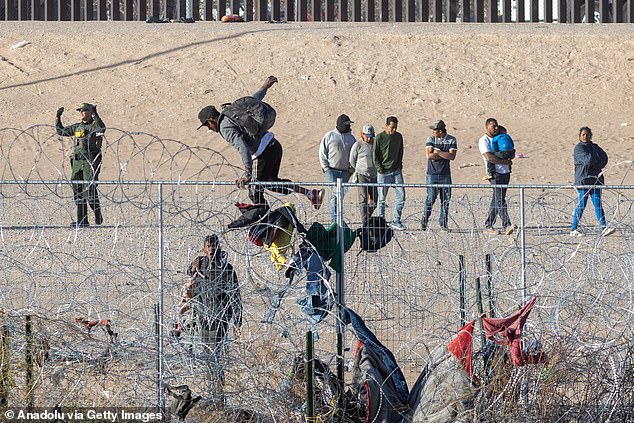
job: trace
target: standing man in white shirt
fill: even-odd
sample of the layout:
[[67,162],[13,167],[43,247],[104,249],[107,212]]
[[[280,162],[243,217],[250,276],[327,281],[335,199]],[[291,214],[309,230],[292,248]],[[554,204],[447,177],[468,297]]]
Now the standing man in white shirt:
[[[508,185],[510,181],[511,169],[512,161],[496,157],[493,153],[491,141],[498,133],[498,124],[497,120],[493,118],[486,119],[486,133],[479,139],[479,149],[482,156],[486,161],[495,165],[495,171],[489,181],[491,185]],[[506,199],[507,188],[503,187],[493,187],[493,194],[485,224],[485,233],[495,235],[499,234],[498,230],[493,228],[498,215],[502,221],[503,228],[506,235],[512,234],[514,229],[508,214]]]

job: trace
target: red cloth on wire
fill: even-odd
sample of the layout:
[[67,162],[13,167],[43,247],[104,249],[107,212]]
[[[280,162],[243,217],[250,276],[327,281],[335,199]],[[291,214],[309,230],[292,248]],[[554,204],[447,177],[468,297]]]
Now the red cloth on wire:
[[111,325],[111,323],[109,319],[105,319],[90,321],[88,319],[81,317],[76,317],[75,320],[78,323],[83,325],[87,330],[89,332],[91,331],[93,327],[98,326],[105,327],[109,329]]
[[105,319],[89,321],[87,318],[80,317],[76,317],[75,320],[77,323],[83,325],[86,329],[89,334],[93,328],[97,326],[101,327],[108,335],[112,342],[117,337],[117,333],[114,333],[111,324],[112,323],[109,319]]
[[447,347],[449,351],[457,358],[458,358],[468,374],[473,378],[472,359],[472,339],[475,321],[475,319],[465,325],[462,329],[460,329],[455,339],[450,342]]
[[[536,301],[537,295],[529,301],[517,312],[505,318],[492,318],[482,317],[483,326],[487,338],[495,342],[500,345],[510,346],[511,356],[511,363],[515,366],[522,366],[526,364],[532,364],[546,361],[546,356],[542,353],[535,355],[529,355],[522,351],[521,346],[521,339],[523,327]],[[495,336],[500,335],[501,339]]]

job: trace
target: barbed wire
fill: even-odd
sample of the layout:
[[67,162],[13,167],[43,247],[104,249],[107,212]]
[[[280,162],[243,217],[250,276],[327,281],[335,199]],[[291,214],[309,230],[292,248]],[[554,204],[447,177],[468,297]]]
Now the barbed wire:
[[[152,407],[157,401],[157,349],[155,308],[159,300],[158,230],[164,238],[164,381],[172,386],[186,384],[204,400],[191,411],[190,421],[212,421],[197,410],[222,409],[225,421],[237,421],[249,414],[261,420],[301,421],[304,400],[299,389],[288,387],[291,364],[304,349],[305,332],[314,324],[295,304],[306,295],[303,281],[296,281],[285,296],[272,324],[260,322],[279,290],[289,286],[283,272],[276,269],[268,252],[248,241],[245,230],[229,230],[226,226],[240,214],[234,203],[247,200],[246,192],[224,181],[238,177],[242,172],[216,151],[146,134],[107,129],[101,178],[110,182],[99,185],[105,224],[82,229],[68,227],[74,212],[70,177],[70,140],[57,138],[53,126],[39,125],[24,130],[0,129],[0,188],[0,293],[3,342],[1,386],[8,386],[7,403]],[[450,207],[450,232],[444,232],[431,221],[428,231],[418,229],[425,198],[424,186],[408,186],[404,220],[408,230],[396,233],[394,240],[376,253],[362,252],[356,243],[344,259],[346,305],[360,314],[377,337],[394,353],[411,387],[436,348],[444,348],[460,326],[459,284],[461,255],[465,263],[468,320],[478,317],[475,278],[492,278],[491,300],[497,317],[513,313],[523,304],[522,274],[525,270],[528,294],[540,296],[526,327],[526,343],[539,341],[551,360],[548,365],[532,366],[508,374],[499,391],[488,393],[475,409],[481,419],[510,411],[523,386],[528,386],[526,416],[536,416],[602,404],[615,415],[631,400],[634,256],[632,252],[633,191],[629,189],[604,189],[603,200],[609,225],[617,229],[611,237],[601,237],[593,212],[587,209],[582,221],[583,238],[569,237],[569,225],[576,202],[576,192],[564,188],[526,190],[522,205],[517,188],[508,191],[510,217],[519,224],[520,206],[525,209],[525,264],[521,259],[521,234],[492,236],[481,231],[490,199],[490,188],[455,186]],[[221,357],[210,357],[201,344],[200,328],[191,327],[178,338],[169,334],[179,318],[178,307],[187,267],[199,253],[205,235],[216,233],[238,275],[243,305],[243,327],[229,333]],[[327,206],[316,212],[303,196],[269,194],[272,209],[293,202],[300,222],[329,224]],[[336,362],[336,313],[332,313],[318,325],[317,356],[328,365]],[[352,229],[361,226],[354,188],[347,189],[343,218]],[[351,332],[345,332],[346,360],[351,360],[355,342]],[[34,375],[28,381],[24,372],[24,355],[32,356]],[[157,181],[171,182],[162,187],[164,203],[158,201]],[[295,252],[303,238],[294,233],[290,242]],[[632,185],[632,175],[625,169],[620,183]],[[224,369],[224,389],[219,393],[217,375]],[[483,287],[485,311],[490,314],[488,292]],[[473,340],[476,348],[481,347],[479,331]],[[486,255],[491,261],[492,274],[486,271]],[[436,219],[439,207],[437,202],[431,219]],[[162,228],[159,223],[159,212],[165,217]]]

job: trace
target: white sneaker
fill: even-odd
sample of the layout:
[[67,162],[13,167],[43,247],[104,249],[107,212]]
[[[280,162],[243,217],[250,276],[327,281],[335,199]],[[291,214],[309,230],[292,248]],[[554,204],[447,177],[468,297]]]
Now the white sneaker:
[[401,231],[406,230],[406,227],[400,222],[392,222],[390,225],[393,229]]
[[610,227],[606,227],[602,229],[601,236],[606,237],[614,233],[615,231],[615,229]]
[[583,237],[583,234],[577,230],[573,230],[570,232],[570,236],[573,237]]

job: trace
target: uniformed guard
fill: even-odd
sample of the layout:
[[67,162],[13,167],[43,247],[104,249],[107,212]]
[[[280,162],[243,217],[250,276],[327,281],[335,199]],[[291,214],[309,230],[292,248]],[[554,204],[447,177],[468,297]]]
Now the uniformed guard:
[[61,116],[64,111],[64,107],[58,108],[56,116],[56,124],[57,134],[61,136],[72,136],[75,140],[75,145],[71,155],[71,181],[85,181],[85,183],[72,183],[73,194],[77,209],[77,220],[71,223],[71,227],[85,227],[89,226],[87,211],[88,204],[94,212],[96,225],[101,225],[103,221],[97,188],[98,177],[101,169],[103,135],[106,129],[105,124],[97,113],[96,106],[88,103],[83,103],[76,109],[79,113],[81,121],[77,123],[64,127],[61,121]]

